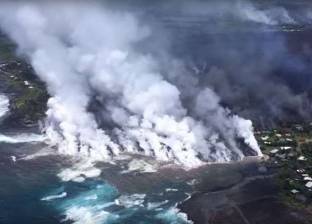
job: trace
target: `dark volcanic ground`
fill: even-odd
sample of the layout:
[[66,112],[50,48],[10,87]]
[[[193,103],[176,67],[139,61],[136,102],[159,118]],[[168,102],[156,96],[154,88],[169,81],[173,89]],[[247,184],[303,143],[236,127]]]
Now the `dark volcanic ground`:
[[151,173],[145,174],[136,172],[122,175],[122,178],[119,178],[115,168],[108,169],[103,173],[102,177],[123,192],[132,193],[145,193],[155,191],[162,186],[182,186],[186,183],[192,187],[189,191],[192,196],[184,202],[179,203],[178,207],[183,212],[187,214],[189,219],[196,224],[266,224],[270,223],[279,224],[307,224],[311,223],[310,216],[303,210],[291,208],[284,204],[279,195],[280,190],[276,177],[276,171],[274,168],[266,167],[265,163],[251,159],[241,162],[229,164],[213,164],[189,171],[181,170],[177,168],[165,168],[156,173]]
[[179,205],[179,207],[182,211],[187,213],[189,218],[196,224],[259,224],[266,224],[270,223],[279,224],[301,224],[310,223],[304,211],[296,210],[288,207],[280,201],[279,194],[279,188],[275,178],[274,171],[267,170],[265,167],[253,162],[243,162],[239,164],[223,165],[218,165],[207,168],[207,176],[202,176],[202,182],[195,186],[195,193],[190,199]]

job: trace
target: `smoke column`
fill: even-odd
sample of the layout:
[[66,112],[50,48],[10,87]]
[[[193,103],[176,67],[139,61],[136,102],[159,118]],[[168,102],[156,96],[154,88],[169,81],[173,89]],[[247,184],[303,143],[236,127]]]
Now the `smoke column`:
[[9,99],[4,95],[0,95],[0,119],[7,113],[9,109],[8,110],[9,104]]
[[[228,18],[232,20],[236,20],[239,19],[243,21],[253,22],[261,24],[269,25],[288,24],[294,24],[296,23],[295,19],[291,16],[285,8],[271,4],[269,8],[257,7],[256,2],[240,0],[228,1],[185,1],[172,1],[175,2],[174,8],[179,8],[179,10],[186,14],[190,15],[199,16],[207,16],[211,19],[216,18],[221,19]],[[214,21],[218,23],[218,20]]]
[[191,80],[187,75],[175,77],[174,83],[180,88],[182,101],[184,96],[189,97],[189,85],[184,84],[186,79],[191,83],[195,81],[201,85],[213,89],[221,99],[221,103],[242,117],[250,119],[257,128],[275,128],[286,123],[297,123],[310,122],[312,113],[311,94],[312,81],[311,76],[311,42],[309,37],[311,33],[311,16],[312,8],[308,1],[303,1],[299,4],[292,1],[243,1],[239,0],[229,1],[178,1],[170,0],[173,5],[161,8],[165,11],[163,18],[168,31],[172,32],[171,53],[177,57],[181,58],[193,74]]
[[[45,131],[52,144],[57,146],[60,153],[72,155],[88,156],[96,160],[106,160],[122,152],[137,153],[155,157],[160,160],[171,161],[191,167],[199,165],[204,161],[220,162],[243,159],[244,153],[240,150],[237,139],[242,139],[251,149],[254,155],[262,155],[252,132],[253,128],[251,122],[231,113],[228,109],[222,107],[218,96],[209,88],[200,89],[192,104],[192,109],[185,106],[180,99],[181,91],[175,83],[169,80],[162,73],[157,57],[151,54],[143,53],[136,46],[154,33],[148,27],[139,23],[135,16],[126,12],[109,10],[102,5],[94,2],[84,3],[79,2],[53,3],[22,2],[16,3],[1,2],[0,19],[2,28],[18,45],[20,53],[28,58],[39,77],[46,83],[51,97],[48,102],[48,107]],[[95,113],[89,106],[95,101],[98,105]]]

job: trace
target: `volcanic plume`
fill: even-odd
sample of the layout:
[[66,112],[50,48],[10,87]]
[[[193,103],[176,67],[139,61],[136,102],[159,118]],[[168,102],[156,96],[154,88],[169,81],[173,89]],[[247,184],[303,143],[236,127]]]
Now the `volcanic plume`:
[[[184,83],[189,89],[180,87],[176,82],[186,75],[177,73],[183,71],[183,62],[170,56],[160,41],[154,45],[168,57],[166,68],[173,68],[179,64],[180,69],[170,69],[164,72],[163,61],[160,55],[141,48],[156,32],[146,24],[140,22],[135,15],[125,10],[112,9],[96,2],[22,2],[1,2],[0,16],[2,29],[17,43],[19,53],[27,58],[37,74],[46,84],[51,97],[48,102],[45,131],[52,145],[56,145],[60,153],[75,155],[88,156],[97,160],[108,159],[122,152],[138,153],[192,167],[200,164],[204,161],[220,162],[241,159],[245,156],[238,143],[242,140],[250,149],[252,155],[262,155],[255,139],[251,121],[240,117],[221,105],[219,96],[210,88],[201,86],[195,81],[191,83]],[[186,91],[194,91],[187,103],[180,99],[182,95],[187,95]]]

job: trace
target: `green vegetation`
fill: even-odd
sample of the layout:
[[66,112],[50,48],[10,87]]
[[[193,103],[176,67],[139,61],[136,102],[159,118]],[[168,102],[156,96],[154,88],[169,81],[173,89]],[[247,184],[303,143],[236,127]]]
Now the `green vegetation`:
[[15,61],[11,61],[6,63],[3,63],[0,69],[0,79],[2,83],[6,86],[6,91],[10,96],[10,108],[12,113],[9,118],[10,121],[14,121],[15,123],[26,124],[35,124],[40,119],[44,116],[46,109],[46,104],[49,96],[45,88],[44,84],[39,81],[36,77],[31,68],[25,62]]
[[16,46],[10,41],[5,37],[0,35],[0,60],[12,60],[16,58],[15,53],[14,54]]
[[10,116],[6,119],[11,125],[12,123],[19,124],[36,124],[38,120],[42,118],[45,114],[47,101],[49,96],[43,83],[38,79],[30,65],[25,61],[17,57],[15,51],[17,46],[5,36],[0,34],[0,86],[2,91],[10,96]]
[[16,98],[14,102],[15,109],[18,114],[16,115],[20,116],[24,116],[24,121],[32,122],[35,122],[41,118],[42,118],[44,110],[45,112],[46,110],[46,104],[48,97],[47,93],[44,90],[37,87],[35,87],[31,89],[24,90],[24,92],[21,96]]
[[264,154],[268,157],[267,162],[267,166],[277,169],[277,181],[280,187],[280,198],[288,205],[297,209],[303,209],[312,216],[312,209],[311,205],[312,199],[312,124],[305,124],[303,125],[295,124],[285,128],[257,132],[257,138]]

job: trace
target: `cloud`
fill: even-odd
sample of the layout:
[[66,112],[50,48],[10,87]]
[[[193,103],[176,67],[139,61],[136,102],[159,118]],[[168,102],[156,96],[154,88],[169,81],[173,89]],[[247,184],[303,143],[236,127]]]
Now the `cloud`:
[[[140,49],[148,38],[153,35],[153,30],[138,21],[131,12],[111,10],[101,4],[94,2],[76,4],[72,2],[61,3],[57,2],[26,2],[14,3],[2,2],[0,11],[1,27],[18,44],[20,52],[28,57],[38,76],[47,84],[51,99],[49,99],[45,130],[52,144],[57,145],[61,153],[73,155],[88,156],[97,160],[106,160],[124,151],[152,156],[165,161],[171,161],[191,167],[199,165],[204,161],[225,161],[242,159],[245,155],[239,148],[237,140],[242,138],[255,154],[261,154],[253,135],[251,122],[232,114],[229,110],[221,106],[219,97],[208,87],[190,86],[190,90],[197,94],[188,106],[183,102],[182,97],[188,91],[178,86],[178,80],[168,78],[179,76],[174,69],[164,72],[160,58],[146,49]],[[176,60],[168,57],[167,67],[172,67]],[[162,47],[161,43],[154,43],[157,48]],[[94,109],[89,109],[96,102]]]

